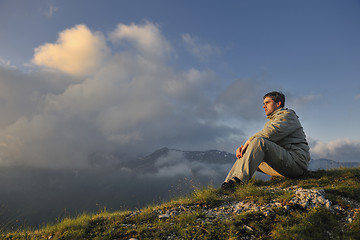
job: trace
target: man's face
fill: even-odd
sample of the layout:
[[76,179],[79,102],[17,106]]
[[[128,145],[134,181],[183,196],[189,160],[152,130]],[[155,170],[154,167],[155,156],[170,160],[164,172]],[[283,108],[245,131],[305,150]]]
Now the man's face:
[[275,102],[272,98],[268,97],[267,96],[264,100],[264,104],[263,107],[267,116],[268,116],[272,113],[279,108],[280,108],[281,102],[275,103]]

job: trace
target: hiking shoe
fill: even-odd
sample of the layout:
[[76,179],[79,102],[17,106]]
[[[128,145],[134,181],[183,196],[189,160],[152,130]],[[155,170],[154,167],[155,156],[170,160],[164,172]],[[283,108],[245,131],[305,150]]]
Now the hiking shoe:
[[225,182],[221,185],[221,189],[224,190],[228,190],[233,191],[235,188],[235,182],[233,180],[229,180],[231,181]]
[[237,186],[245,184],[239,179],[240,178],[235,177],[230,180],[226,182],[225,182],[221,185],[221,189],[224,190],[234,191],[236,187]]
[[235,177],[234,176],[233,180],[236,184],[237,185],[244,185],[243,180],[242,182],[239,178]]

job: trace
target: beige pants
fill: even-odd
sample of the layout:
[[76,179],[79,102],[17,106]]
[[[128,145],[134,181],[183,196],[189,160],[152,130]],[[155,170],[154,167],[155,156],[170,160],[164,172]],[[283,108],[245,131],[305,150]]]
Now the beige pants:
[[259,137],[252,140],[248,146],[242,158],[238,159],[233,166],[225,180],[228,181],[235,177],[246,183],[251,179],[255,172],[259,168],[263,172],[269,175],[274,176],[282,176],[291,178],[301,176],[305,172],[296,162],[300,160],[297,158],[296,154],[290,152],[278,145],[264,138]]

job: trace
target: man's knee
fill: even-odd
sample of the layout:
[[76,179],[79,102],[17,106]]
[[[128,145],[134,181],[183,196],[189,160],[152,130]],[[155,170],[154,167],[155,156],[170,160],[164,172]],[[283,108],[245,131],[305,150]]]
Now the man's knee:
[[250,142],[249,147],[259,149],[263,149],[265,147],[266,143],[267,140],[265,138],[261,137],[256,137]]

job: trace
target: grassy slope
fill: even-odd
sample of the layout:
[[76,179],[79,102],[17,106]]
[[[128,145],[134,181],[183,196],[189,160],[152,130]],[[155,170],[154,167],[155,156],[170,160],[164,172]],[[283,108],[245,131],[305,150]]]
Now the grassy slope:
[[[260,212],[249,212],[232,215],[225,219],[217,218],[209,220],[201,209],[218,207],[224,203],[239,200],[253,201],[260,204],[276,199],[286,203],[294,196],[287,191],[274,192],[269,188],[284,188],[296,185],[305,188],[325,189],[327,199],[349,210],[353,210],[355,205],[360,203],[360,168],[351,168],[326,171],[319,171],[308,174],[302,178],[294,179],[274,178],[267,182],[257,181],[251,181],[249,185],[240,187],[233,193],[225,193],[211,187],[200,190],[195,190],[192,196],[177,199],[158,206],[151,206],[136,212],[117,212],[111,213],[104,211],[94,215],[82,215],[75,219],[65,219],[55,225],[45,226],[37,230],[30,230],[0,234],[0,239],[128,239],[132,238],[145,239],[249,239],[253,237],[259,239],[360,239],[360,214],[356,214],[351,223],[344,223],[342,217],[332,213],[324,208],[312,208],[305,210],[300,208],[295,211],[287,212],[280,208],[276,209],[272,214],[266,216]],[[159,219],[158,215],[172,208],[180,208],[186,206],[182,214],[163,219]]]

